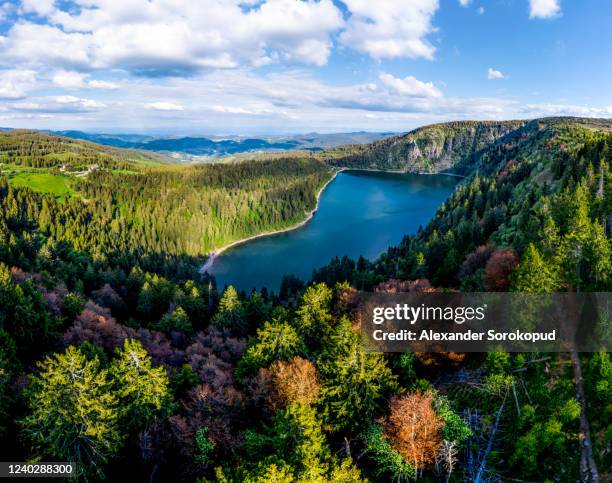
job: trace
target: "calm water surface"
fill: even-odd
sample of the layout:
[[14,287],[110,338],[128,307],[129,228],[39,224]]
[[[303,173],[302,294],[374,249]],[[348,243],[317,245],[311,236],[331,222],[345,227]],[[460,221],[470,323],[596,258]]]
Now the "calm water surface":
[[278,291],[283,275],[291,273],[305,280],[309,280],[314,269],[326,264],[334,257],[346,255],[355,259],[361,255],[373,260],[390,246],[398,244],[404,235],[416,233],[420,224],[425,226],[441,204],[452,192],[458,182],[457,178],[441,175],[420,175],[346,171],[341,173],[330,183],[321,196],[318,210],[310,221],[299,229],[250,241],[230,249],[218,257],[209,271],[215,276],[219,287],[231,284],[240,289],[248,290],[264,287]]

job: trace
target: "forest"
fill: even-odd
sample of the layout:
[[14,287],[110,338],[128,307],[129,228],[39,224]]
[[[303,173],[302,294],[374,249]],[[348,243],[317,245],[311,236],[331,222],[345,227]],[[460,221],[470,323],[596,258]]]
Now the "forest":
[[[0,171],[4,172],[9,192],[4,200],[4,209],[0,216],[0,225],[7,237],[11,227],[7,223],[28,226],[27,218],[17,223],[22,205],[29,211],[20,214],[35,219],[40,232],[48,232],[47,242],[67,242],[74,250],[88,252],[96,263],[128,271],[137,264],[148,270],[184,276],[193,276],[195,266],[210,252],[227,244],[263,232],[287,227],[302,221],[315,206],[317,191],[331,178],[332,170],[320,161],[310,158],[287,157],[236,163],[203,164],[186,167],[162,164],[152,155],[116,149],[56,136],[24,131],[0,133]],[[28,190],[12,191],[15,186],[32,185],[33,178],[41,183],[39,191],[50,192],[56,197],[38,195]],[[69,188],[58,193],[56,187],[59,181]]]
[[[142,155],[32,132],[2,133],[0,139],[0,351],[0,437],[7,461],[74,461],[76,479],[90,481],[132,478],[136,481],[303,482],[410,481],[605,481],[610,475],[610,443],[612,439],[612,364],[609,353],[418,353],[390,354],[366,352],[360,344],[358,310],[361,291],[429,291],[612,292],[611,232],[612,226],[612,136],[610,123],[571,119],[542,119],[478,135],[491,140],[441,160],[433,169],[458,169],[467,176],[429,224],[375,260],[339,258],[316,270],[309,282],[287,275],[278,294],[265,290],[243,293],[196,272],[206,252],[239,238],[299,221],[316,204],[316,193],[332,174],[329,165],[344,166],[337,149],[329,155],[278,157],[247,162],[175,167]],[[70,191],[59,196],[12,183],[25,169],[70,179]],[[365,149],[367,160],[352,146],[345,166],[373,166],[384,157],[374,143]],[[467,127],[452,123],[449,128],[464,133]]]

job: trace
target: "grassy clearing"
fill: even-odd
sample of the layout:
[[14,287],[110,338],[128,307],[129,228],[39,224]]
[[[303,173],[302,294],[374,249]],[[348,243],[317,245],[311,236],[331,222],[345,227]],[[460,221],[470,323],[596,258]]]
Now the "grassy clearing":
[[54,194],[57,198],[64,198],[74,195],[72,184],[73,180],[67,176],[53,174],[41,172],[30,172],[22,171],[20,172],[12,172],[8,174],[8,179],[10,184],[17,187],[26,187],[38,192],[50,193]]

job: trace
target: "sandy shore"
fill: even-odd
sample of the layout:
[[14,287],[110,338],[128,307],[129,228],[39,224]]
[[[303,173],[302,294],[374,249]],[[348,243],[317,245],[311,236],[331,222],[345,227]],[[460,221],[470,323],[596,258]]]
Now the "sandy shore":
[[291,231],[300,228],[310,221],[318,209],[321,195],[325,189],[336,177],[339,173],[346,170],[346,168],[340,168],[334,172],[332,176],[319,190],[316,197],[316,204],[314,209],[306,213],[306,218],[302,221],[296,224],[286,228],[272,231],[265,232],[232,242],[210,253],[204,265],[199,270],[202,274],[209,270],[213,265],[216,258],[225,251],[233,247],[252,240],[263,237],[274,235]]

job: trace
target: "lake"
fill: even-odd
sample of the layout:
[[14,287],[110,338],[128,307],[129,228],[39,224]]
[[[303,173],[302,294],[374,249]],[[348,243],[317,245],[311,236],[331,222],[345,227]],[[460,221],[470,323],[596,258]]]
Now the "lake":
[[318,210],[310,221],[298,229],[249,241],[229,249],[217,258],[209,272],[216,277],[218,288],[231,284],[237,288],[249,291],[253,288],[267,287],[278,292],[283,274],[293,274],[306,281],[311,278],[313,270],[328,263],[335,256],[357,259],[361,255],[373,261],[390,246],[397,245],[405,235],[416,233],[420,225],[425,226],[441,204],[453,191],[459,179],[454,177],[442,175],[425,175],[354,171],[343,171],[327,187],[321,195]]

